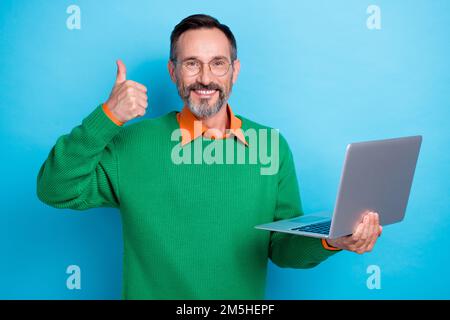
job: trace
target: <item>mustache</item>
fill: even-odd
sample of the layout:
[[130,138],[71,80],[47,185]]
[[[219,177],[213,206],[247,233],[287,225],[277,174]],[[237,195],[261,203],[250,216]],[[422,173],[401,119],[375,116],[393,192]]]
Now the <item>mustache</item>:
[[195,83],[190,85],[185,88],[186,92],[189,92],[193,90],[217,90],[221,92],[223,92],[223,88],[217,84],[215,83],[211,83],[207,85],[204,85],[200,83]]

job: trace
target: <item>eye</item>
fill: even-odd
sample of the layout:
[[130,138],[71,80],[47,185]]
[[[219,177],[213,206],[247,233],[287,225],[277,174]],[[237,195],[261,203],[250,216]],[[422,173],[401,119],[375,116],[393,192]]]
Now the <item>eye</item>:
[[227,64],[227,62],[223,59],[217,59],[212,61],[212,66],[221,67],[226,66]]
[[184,64],[187,68],[195,68],[199,66],[199,65],[198,61],[192,60],[187,60],[189,61],[185,61]]

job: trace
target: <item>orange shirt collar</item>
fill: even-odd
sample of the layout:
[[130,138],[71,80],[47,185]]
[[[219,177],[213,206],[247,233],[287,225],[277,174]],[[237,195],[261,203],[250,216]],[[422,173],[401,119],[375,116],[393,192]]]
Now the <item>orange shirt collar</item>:
[[[183,146],[197,138],[209,129],[202,121],[197,119],[187,106],[185,105],[181,111],[177,115],[177,120],[179,124],[181,130],[182,140],[181,145]],[[226,130],[229,131],[221,138],[228,138],[231,134],[237,137],[243,144],[248,145],[241,128],[242,124],[242,121],[234,115],[228,103],[227,106],[227,111],[230,118],[230,128]]]

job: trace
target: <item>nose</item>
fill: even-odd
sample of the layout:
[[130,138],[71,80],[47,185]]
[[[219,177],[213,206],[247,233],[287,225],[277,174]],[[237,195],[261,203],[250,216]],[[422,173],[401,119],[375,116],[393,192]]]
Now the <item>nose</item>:
[[209,68],[208,64],[203,64],[203,65],[198,76],[198,81],[204,85],[208,85],[211,81],[211,77],[212,79],[210,72],[211,72]]

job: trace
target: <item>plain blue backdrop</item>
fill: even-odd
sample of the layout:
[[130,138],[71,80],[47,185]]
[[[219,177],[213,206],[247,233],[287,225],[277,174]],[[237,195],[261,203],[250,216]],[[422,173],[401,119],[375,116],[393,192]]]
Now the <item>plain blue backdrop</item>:
[[[0,6],[0,138],[2,153],[1,177],[0,264],[0,299],[120,299],[123,249],[119,211],[111,209],[94,209],[82,212],[54,209],[41,203],[35,195],[36,177],[40,167],[59,136],[67,133],[107,97],[115,79],[115,60],[121,57],[127,66],[129,78],[144,84],[149,88],[149,111],[145,117],[153,117],[181,107],[181,102],[167,72],[170,32],[181,19],[193,13],[211,14],[230,27],[236,36],[242,68],[230,101],[235,112],[256,121],[279,129],[287,139],[294,154],[303,205],[305,213],[333,208],[347,142],[422,134],[423,142],[404,223],[387,226],[374,251],[364,255],[341,252],[315,268],[307,270],[281,269],[269,262],[266,297],[270,299],[333,299],[450,298],[450,281],[447,277],[450,236],[450,63],[450,1],[440,1],[241,1],[231,0],[220,3],[209,1],[23,1],[1,0]],[[67,7],[73,3],[81,8],[81,30],[70,30],[66,27]],[[381,8],[381,30],[369,30],[366,25],[367,7],[373,3]],[[66,268],[73,264],[81,267],[81,290],[68,290]],[[369,290],[366,284],[370,265],[379,265],[381,272],[381,289]]]

